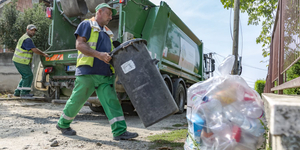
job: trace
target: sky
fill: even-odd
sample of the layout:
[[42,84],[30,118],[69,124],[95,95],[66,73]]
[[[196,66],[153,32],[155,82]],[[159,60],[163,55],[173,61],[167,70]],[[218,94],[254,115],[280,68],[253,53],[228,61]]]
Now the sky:
[[[233,10],[228,10],[223,7],[222,3],[218,0],[184,0],[186,1],[178,0],[164,0],[177,15],[191,30],[203,43],[204,47],[204,53],[215,52],[213,57],[216,61],[216,70],[221,62],[229,55],[232,55],[232,48],[233,40],[232,42],[233,20],[234,14]],[[256,26],[252,25],[247,25],[248,19],[248,15],[245,13],[240,13],[240,22],[239,45],[239,56],[242,56],[242,68],[243,68],[241,76],[247,82],[250,87],[254,88],[255,81],[261,79],[265,80],[267,73],[267,67],[269,58],[264,58],[262,55],[262,49],[261,44],[256,44],[256,39],[259,35],[261,30],[261,25]],[[154,4],[159,5],[160,4],[160,0],[151,0]],[[221,74],[217,71],[215,71],[213,76],[218,76]]]

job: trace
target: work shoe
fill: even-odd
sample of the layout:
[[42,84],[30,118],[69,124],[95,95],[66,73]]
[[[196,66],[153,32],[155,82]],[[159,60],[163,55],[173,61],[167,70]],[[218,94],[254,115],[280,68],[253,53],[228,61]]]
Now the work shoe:
[[115,140],[126,140],[134,138],[138,136],[138,134],[137,133],[133,133],[126,131],[124,133],[120,135],[113,138]]
[[56,128],[61,131],[63,135],[68,135],[73,136],[71,135],[76,135],[76,131],[70,128],[71,127],[67,128],[61,128],[57,125],[56,124]]
[[24,94],[26,95],[22,94],[21,93],[20,97],[33,97],[35,95],[33,94]]

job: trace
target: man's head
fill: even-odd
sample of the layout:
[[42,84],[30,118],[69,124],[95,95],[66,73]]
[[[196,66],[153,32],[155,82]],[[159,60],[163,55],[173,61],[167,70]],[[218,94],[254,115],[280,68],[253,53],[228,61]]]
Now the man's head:
[[96,17],[95,17],[97,22],[98,22],[99,25],[103,27],[105,25],[107,25],[112,18],[112,16],[116,15],[117,11],[117,10],[111,7],[107,4],[106,3],[102,3],[100,4],[95,8],[96,12]]
[[36,26],[32,24],[29,24],[27,27],[26,31],[27,31],[28,36],[32,37],[36,34],[35,33],[37,30]]

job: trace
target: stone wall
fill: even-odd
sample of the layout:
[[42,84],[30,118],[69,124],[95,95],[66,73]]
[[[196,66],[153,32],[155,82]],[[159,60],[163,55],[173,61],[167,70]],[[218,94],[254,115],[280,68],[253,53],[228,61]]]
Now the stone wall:
[[11,60],[13,56],[13,53],[0,53],[0,92],[7,92],[11,93],[14,91],[18,84],[21,78],[21,76],[18,72],[14,65],[12,60]]
[[264,102],[265,110],[265,115],[268,123],[268,127],[270,132],[269,136],[269,140],[272,144],[272,150],[300,150],[300,96],[281,95],[268,93],[263,93],[262,96]]

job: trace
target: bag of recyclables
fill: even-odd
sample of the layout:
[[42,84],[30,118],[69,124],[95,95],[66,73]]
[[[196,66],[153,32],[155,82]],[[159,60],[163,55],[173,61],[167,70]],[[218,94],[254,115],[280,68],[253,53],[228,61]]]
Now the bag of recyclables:
[[234,56],[233,55],[226,57],[218,69],[222,76],[213,77],[205,81],[196,83],[188,89],[187,100],[187,109],[188,135],[184,146],[184,150],[255,150],[260,147],[264,140],[263,135],[265,131],[260,121],[265,121],[264,116],[264,110],[263,103],[259,94],[254,90],[249,87],[243,78],[237,75],[230,75],[231,70],[234,62]]

